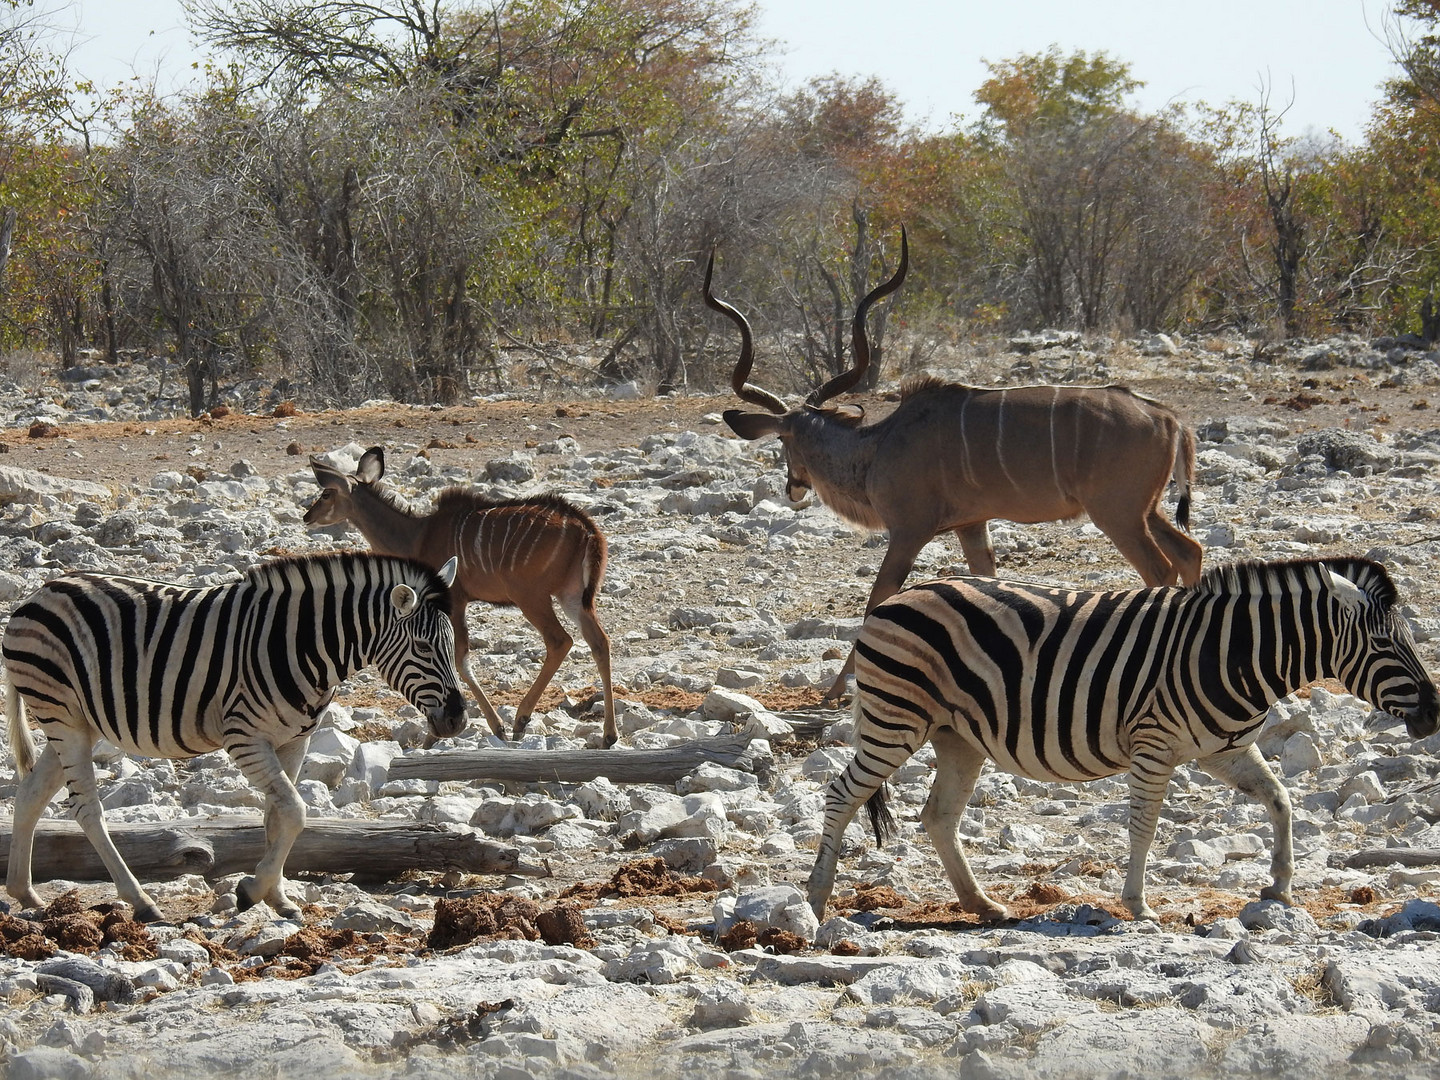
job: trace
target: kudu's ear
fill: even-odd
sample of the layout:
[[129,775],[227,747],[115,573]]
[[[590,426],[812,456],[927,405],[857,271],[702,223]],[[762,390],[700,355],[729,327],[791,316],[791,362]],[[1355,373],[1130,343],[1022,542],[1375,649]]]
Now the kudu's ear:
[[418,595],[412,587],[404,584],[398,584],[391,590],[390,599],[393,607],[398,615],[403,618],[412,614],[418,605]]
[[309,460],[313,472],[319,485],[323,488],[334,488],[344,491],[348,485],[348,477],[321,457],[312,455]]
[[385,464],[383,447],[375,446],[367,450],[362,456],[357,465],[356,477],[361,483],[371,484],[381,479],[385,471]]
[[747,440],[755,440],[771,434],[779,434],[783,428],[783,417],[769,414],[750,413],[732,409],[723,413],[724,422],[740,437]]
[[458,565],[458,557],[452,556],[437,572],[439,577],[447,588],[453,585],[457,573]]

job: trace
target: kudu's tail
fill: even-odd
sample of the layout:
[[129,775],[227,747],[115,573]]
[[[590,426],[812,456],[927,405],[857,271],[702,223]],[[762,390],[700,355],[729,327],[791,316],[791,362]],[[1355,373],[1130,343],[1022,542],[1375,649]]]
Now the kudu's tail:
[[13,683],[7,683],[6,706],[8,722],[8,739],[15,758],[17,772],[21,777],[33,770],[37,760],[35,748],[30,736],[24,700]]
[[584,588],[582,594],[582,603],[585,608],[593,608],[596,596],[602,584],[608,556],[608,544],[604,533],[587,517],[587,522],[590,526],[590,535],[586,544],[584,574]]
[[1172,476],[1177,488],[1178,497],[1175,518],[1176,523],[1184,530],[1189,531],[1189,520],[1195,465],[1196,444],[1193,432],[1190,428],[1180,423]]

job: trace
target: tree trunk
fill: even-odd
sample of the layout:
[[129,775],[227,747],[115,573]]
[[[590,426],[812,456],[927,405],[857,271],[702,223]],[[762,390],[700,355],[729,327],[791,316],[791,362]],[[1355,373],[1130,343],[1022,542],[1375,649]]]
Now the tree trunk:
[[2,277],[12,251],[12,243],[14,227],[16,222],[16,212],[14,208],[6,208],[3,212],[3,219],[0,219],[0,275]]
[[1408,867],[1416,867],[1440,865],[1440,849],[1432,848],[1374,848],[1359,850],[1344,858],[1343,865],[1347,868],[1358,869],[1395,864]]
[[[518,849],[489,841],[473,828],[437,824],[321,818],[307,822],[285,863],[287,874],[302,870],[343,873],[388,880],[408,870],[530,875],[539,877],[548,871],[523,859]],[[157,880],[191,873],[214,877],[254,870],[267,845],[262,819],[238,816],[225,818],[185,819],[155,824],[110,823],[109,831],[126,862],[142,881]],[[109,880],[109,874],[77,823],[66,820],[45,820],[37,828],[32,868],[36,879]],[[0,865],[8,873],[10,833],[8,826],[0,833]]]
[[756,773],[765,782],[771,765],[769,758],[750,753],[751,735],[745,734],[654,750],[518,750],[440,751],[424,754],[409,754],[390,763],[389,780],[415,779],[585,782],[603,776],[616,783],[672,783],[706,761]]

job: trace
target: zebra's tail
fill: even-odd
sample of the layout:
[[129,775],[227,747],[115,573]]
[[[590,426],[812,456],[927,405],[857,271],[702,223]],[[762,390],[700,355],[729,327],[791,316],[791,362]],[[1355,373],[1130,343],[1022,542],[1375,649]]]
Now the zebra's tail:
[[876,838],[877,847],[883,847],[896,833],[897,823],[888,805],[887,785],[883,783],[865,803]]
[[34,768],[37,758],[34,745],[30,737],[24,701],[14,683],[7,683],[6,708],[8,720],[8,738],[15,758],[17,773],[23,777]]
[[[883,782],[866,802],[866,807],[876,839],[877,848],[882,846],[897,833],[897,823],[888,805],[887,784]],[[861,752],[860,730],[864,717],[861,701],[861,690],[857,681],[852,704],[852,741],[856,755]]]

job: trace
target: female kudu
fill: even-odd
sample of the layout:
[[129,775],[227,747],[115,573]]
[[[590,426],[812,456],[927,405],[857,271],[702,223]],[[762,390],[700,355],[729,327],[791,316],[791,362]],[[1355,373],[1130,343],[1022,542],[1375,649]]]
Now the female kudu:
[[555,494],[512,500],[489,500],[470,488],[448,488],[438,496],[433,514],[421,515],[384,479],[384,449],[374,446],[361,457],[354,475],[343,473],[318,456],[309,460],[322,492],[303,517],[306,525],[317,526],[349,521],[378,553],[407,556],[437,567],[454,555],[460,562],[451,592],[457,669],[474,694],[494,734],[503,737],[503,724],[465,663],[470,645],[465,613],[470,601],[516,606],[543,637],[547,653],[539,674],[518,707],[512,735],[518,740],[540,698],[574,643],[554,613],[553,597],[578,626],[596,661],[603,689],[605,748],[616,742],[609,639],[596,616],[594,601],[602,582],[608,547],[603,533],[586,513]]

